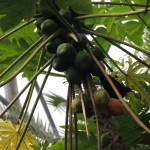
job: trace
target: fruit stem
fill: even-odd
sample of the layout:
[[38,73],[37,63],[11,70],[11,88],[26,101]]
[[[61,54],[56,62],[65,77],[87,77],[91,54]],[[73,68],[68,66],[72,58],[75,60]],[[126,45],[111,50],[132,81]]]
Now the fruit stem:
[[[22,124],[26,114],[30,103],[34,88],[36,82],[36,78],[32,83],[30,87],[29,91],[26,97],[26,99],[24,103],[23,107],[19,116],[19,119],[21,119],[20,125],[18,131],[19,132],[21,128]],[[37,71],[40,69],[41,65],[46,53],[45,54],[46,50],[44,48],[41,53],[40,58],[38,62],[37,67],[35,72],[39,72]]]
[[101,145],[100,136],[100,126],[98,122],[98,115],[96,106],[93,95],[94,90],[92,89],[93,87],[93,85],[89,75],[86,75],[86,84],[88,85],[86,85],[88,89],[89,93],[92,103],[92,105],[93,107],[96,120],[97,129],[98,139],[98,144],[97,142],[98,146],[97,144],[97,150],[100,150],[100,143]]
[[[65,75],[63,74],[51,72],[50,75],[51,76],[57,77],[61,77],[62,78],[63,77],[64,79]],[[46,74],[47,71],[43,71],[42,74]]]
[[79,87],[79,93],[81,100],[82,109],[85,123],[86,132],[88,140],[89,140],[89,133],[88,129],[87,124],[86,112],[84,100],[83,96],[83,92],[80,84]]
[[21,136],[17,146],[16,149],[17,150],[18,150],[26,133],[27,130],[30,122],[34,113],[36,107],[40,98],[42,92],[48,78],[50,72],[52,68],[52,65],[50,65],[46,75],[42,83],[41,87],[37,96],[35,102],[31,111],[31,113],[29,117],[24,130]]
[[[75,146],[75,150],[78,150],[78,123],[77,122],[78,120],[76,111],[74,111],[74,132]],[[75,96],[75,88],[76,87],[72,86],[73,92],[72,97],[74,100]]]
[[108,40],[108,41],[117,47],[121,50],[128,54],[128,55],[132,57],[141,63],[145,66],[149,68],[150,68],[150,65],[148,64],[144,61],[139,58],[125,49],[121,46],[114,42],[115,41]]
[[106,35],[100,33],[95,31],[94,30],[89,28],[87,29],[82,27],[81,30],[85,32],[86,33],[96,35],[103,38],[107,40],[108,39],[114,41],[118,43],[120,43],[124,45],[128,46],[137,50],[146,54],[150,56],[150,52],[146,51],[145,50],[138,47],[134,45],[132,45],[126,42],[118,40]]
[[134,113],[124,100],[116,87],[110,78],[105,71],[102,66],[96,58],[92,52],[88,47],[87,49],[88,51],[91,55],[93,59],[98,66],[99,68],[102,72],[105,77],[108,81],[109,83],[112,87],[114,91],[118,97],[119,99],[122,103],[129,113],[135,120],[143,129],[149,133],[150,133],[150,131],[144,124]]
[[73,94],[72,90],[72,86],[70,84],[69,87],[68,95],[69,107],[69,150],[72,150],[72,109],[71,104],[72,106],[72,92]]
[[67,146],[68,142],[67,143],[68,139],[68,121],[69,107],[69,99],[70,89],[70,85],[68,85],[68,89],[67,102],[66,111],[65,124],[65,137],[64,138],[65,142],[64,146],[64,150],[67,150]]
[[[74,17],[75,20],[79,20],[92,18],[101,17],[114,17],[125,16],[134,15],[138,14],[145,13],[145,9],[140,9],[142,10],[138,10],[130,12],[116,13],[111,13],[113,12],[109,13],[101,14],[96,14],[86,15],[82,16]],[[147,8],[147,11],[150,11],[150,8]]]
[[31,19],[31,20],[15,28],[11,31],[0,37],[0,41],[4,39],[15,32],[29,24],[35,21],[37,19]]
[[75,112],[74,111],[74,116],[75,128],[74,126],[75,130],[75,150],[78,150],[78,132],[77,119],[78,121],[77,117],[77,113]]
[[91,35],[92,37],[100,48],[102,49],[105,54],[112,62],[118,69],[120,72],[126,76],[126,74],[116,63],[108,54],[103,48],[93,35]]
[[113,70],[108,64],[105,60],[103,60],[101,61],[105,64],[103,65],[107,65],[106,66],[109,70],[111,72],[115,72]]
[[10,108],[19,98],[28,87],[37,77],[44,69],[50,65],[56,56],[56,55],[52,57],[40,70],[36,73],[34,75],[31,79],[24,87],[16,96],[8,105],[5,109],[0,115],[0,119]]

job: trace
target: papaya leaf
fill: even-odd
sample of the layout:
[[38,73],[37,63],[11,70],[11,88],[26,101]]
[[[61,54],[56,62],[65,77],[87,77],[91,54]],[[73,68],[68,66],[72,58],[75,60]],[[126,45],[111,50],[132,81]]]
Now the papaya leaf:
[[19,55],[22,51],[23,53],[22,48],[21,50],[16,40],[14,38],[12,41],[8,40],[5,40],[1,41],[0,46],[0,61],[2,61],[9,57],[12,57],[17,55],[18,57],[18,53]]
[[145,90],[140,82],[141,81],[143,81],[143,79],[146,83],[146,80],[149,84],[150,82],[147,81],[150,81],[150,77],[147,76],[149,75],[144,74],[146,75],[142,74],[136,75],[137,74],[133,74],[129,76],[126,78],[127,87],[128,86],[133,90],[140,93],[141,95],[141,101],[145,101],[150,102],[149,92],[148,92]]
[[77,0],[79,1],[76,0],[72,5],[71,3],[71,7],[76,13],[81,14],[88,14],[92,12],[92,5],[91,0],[85,0],[87,1],[83,0]]
[[23,72],[22,77],[26,77],[29,81],[35,73],[37,65],[38,60],[39,62],[40,54],[37,54],[30,62],[25,68],[22,72]]
[[[108,49],[110,45],[111,44],[104,39],[100,37],[96,37],[96,39],[101,45],[105,50],[109,50]],[[96,29],[96,31],[106,35],[107,33],[108,35],[107,29],[103,27],[100,27]],[[93,45],[95,43],[96,44],[94,41]],[[97,44],[97,46],[98,46],[98,45]]]
[[[33,24],[29,24],[29,25],[21,29],[8,37],[8,39],[4,39],[4,40],[0,42],[0,60],[1,66],[0,71],[2,72],[19,56],[39,39],[39,35],[36,31],[35,33],[35,25]],[[25,72],[23,75],[23,76],[28,78],[29,79],[34,74],[35,68],[36,68],[39,56],[36,56],[31,62],[24,71]],[[32,53],[33,51],[32,49],[31,52],[30,52],[23,58],[11,69],[9,71],[0,81],[2,81],[6,79],[16,71]],[[23,20],[22,22],[24,22]]]
[[0,19],[0,25],[3,31],[7,31],[7,30],[11,29],[16,26],[24,19],[25,21],[30,20],[33,16],[35,12],[36,6],[35,4],[37,0],[31,0],[33,1],[27,0],[12,0],[14,1],[6,0],[0,0],[0,15],[6,15],[4,16]]
[[[84,149],[85,150],[94,150],[96,149],[96,145],[97,141],[95,134],[91,133],[89,139],[88,143],[87,140],[88,140],[87,137],[86,132],[80,131],[78,133],[78,147],[80,150]],[[61,140],[55,144],[47,148],[47,150],[62,150],[64,146],[64,139]],[[72,150],[75,150],[75,146],[72,147]],[[73,146],[75,143],[74,142],[74,136],[73,138]],[[68,144],[68,149],[69,147],[69,142]]]
[[117,6],[110,7],[108,10],[108,12],[120,12],[118,13],[123,12],[129,12],[131,10],[130,7],[126,6],[116,5]]
[[129,21],[125,23],[122,25],[123,30],[126,32],[127,38],[137,45],[140,46],[142,46],[143,42],[142,36],[144,32],[144,26],[141,22],[135,21]]
[[[142,64],[137,61],[135,63],[134,61],[131,65],[130,63],[127,71],[128,75],[130,73],[135,73],[140,71],[141,72],[146,69],[144,67],[143,65],[144,64]],[[143,61],[147,62],[145,63],[150,63],[150,58],[147,59]],[[128,63],[129,63],[129,62],[128,61]]]
[[55,0],[55,2],[59,8],[64,9],[68,9],[75,0]]
[[[20,126],[21,125],[17,124],[13,125],[11,121],[8,119],[5,121],[1,119],[0,120],[0,139],[1,137],[0,144],[0,149],[2,149],[15,150],[17,145],[24,130],[25,126],[25,124],[23,124],[19,132],[18,130]],[[37,140],[35,138],[32,134],[32,133],[28,131],[27,133],[26,133],[21,145],[20,150],[33,150],[33,147],[32,149],[31,145],[35,145],[38,144]]]
[[[15,39],[11,40],[13,41],[7,40],[5,40],[1,41],[0,46],[0,62],[1,66],[0,68],[0,72],[2,72],[7,68],[9,67],[11,63],[15,61],[16,59],[17,58],[23,53],[24,47],[21,46],[23,45],[18,45],[17,40]],[[8,73],[3,76],[0,80],[0,82],[1,82],[7,79],[22,66],[23,63],[24,65],[25,60],[27,60],[32,53],[33,51],[32,49],[31,52],[30,52],[23,58],[12,68],[11,68]],[[34,67],[34,69],[37,64],[38,63],[36,63]],[[27,70],[27,74],[28,72],[29,71],[31,70]],[[37,57],[33,58],[36,59],[36,58]]]
[[[132,92],[130,93],[129,94],[129,98],[128,96],[129,101],[136,112],[136,107],[137,105],[137,110],[139,106],[138,106],[137,102],[138,100],[139,104],[144,103],[146,102],[149,106],[150,102],[149,94],[150,82],[150,78],[148,69],[142,64],[137,61],[133,62],[131,58],[129,57],[128,56],[128,61],[126,61],[126,65],[121,69],[125,71],[126,75],[123,74],[118,71],[114,71],[116,72],[112,73],[114,77],[116,74],[118,77],[117,79],[120,81],[125,83],[125,85],[132,89],[133,92],[134,92],[134,96]],[[148,59],[144,60],[147,63],[149,63],[150,61],[149,57]],[[135,97],[135,93],[138,93],[139,95],[139,97],[137,98]],[[128,68],[125,67],[128,66]],[[134,106],[135,103],[136,106]]]
[[132,2],[139,4],[146,4],[146,2],[142,0],[132,0]]
[[[25,44],[26,46],[24,50],[28,48],[30,46],[33,44],[34,44],[34,42],[38,40],[40,37],[37,31],[36,30],[35,24],[34,23],[30,23],[32,24],[29,24],[23,28],[14,33],[10,36],[9,37],[10,42],[11,40],[16,39],[18,43],[19,44],[23,44],[20,46],[22,49],[24,47],[21,47],[22,46]],[[25,21],[21,21],[21,23],[25,23]],[[26,45],[25,43],[26,41]],[[27,46],[28,43],[28,47]]]
[[143,101],[142,103],[140,97],[141,97],[139,93],[135,93],[131,92],[133,93],[128,93],[127,98],[128,100],[129,98],[129,103],[134,112],[137,114],[143,109]]

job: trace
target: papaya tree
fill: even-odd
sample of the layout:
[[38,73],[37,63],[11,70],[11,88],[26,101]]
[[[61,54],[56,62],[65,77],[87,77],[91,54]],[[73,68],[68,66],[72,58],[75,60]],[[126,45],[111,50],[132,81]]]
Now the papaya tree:
[[[13,79],[22,72],[22,76],[27,78],[28,82],[16,96],[1,113],[0,117],[3,117],[8,110],[15,105],[15,103],[29,86],[29,90],[23,108],[18,116],[18,120],[15,125],[8,119],[0,119],[0,149],[7,149],[21,150],[30,149],[38,149],[38,139],[32,135],[28,129],[36,107],[47,80],[50,75],[60,76],[65,79],[68,85],[68,91],[66,101],[66,119],[64,127],[64,137],[56,143],[51,141],[51,146],[46,148],[47,150],[60,149],[70,150],[87,149],[99,150],[102,149],[118,150],[137,149],[144,149],[149,148],[149,144],[148,140],[150,136],[149,121],[149,111],[150,101],[149,97],[150,79],[149,73],[150,63],[150,47],[146,37],[150,31],[150,9],[149,1],[137,0],[112,0],[108,1],[74,0],[26,0],[0,1],[0,65],[0,87],[2,87]],[[45,75],[29,116],[27,120],[24,119],[28,111],[30,102],[36,83],[38,76],[44,73]],[[111,55],[118,55],[118,51],[123,51],[126,56],[121,56],[114,60]],[[59,73],[54,74],[51,72],[52,68]]]

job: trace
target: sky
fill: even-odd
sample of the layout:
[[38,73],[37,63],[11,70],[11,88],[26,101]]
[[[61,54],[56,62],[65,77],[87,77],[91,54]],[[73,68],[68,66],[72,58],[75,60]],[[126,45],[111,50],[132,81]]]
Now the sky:
[[[51,92],[59,95],[65,98],[67,97],[67,85],[65,85],[63,84],[64,80],[62,78],[49,76],[49,77],[47,81],[43,90],[43,93],[47,93]],[[53,107],[49,105],[48,104],[49,109],[54,121],[56,124],[56,126],[64,125],[65,117],[65,113],[61,112],[63,111],[58,111]],[[34,113],[34,116],[39,116],[43,122],[48,122],[48,120],[46,116],[40,101],[39,102],[36,109]],[[24,79],[20,73],[17,77],[18,91],[18,92],[22,90],[22,89],[27,83],[28,81],[25,77]],[[34,90],[33,96],[30,107],[29,108],[29,112],[31,111],[33,104],[36,98],[37,94],[36,90]],[[28,89],[22,95],[20,98],[20,101],[23,106]],[[39,85],[40,86],[44,78],[44,75],[40,75],[37,80]],[[0,88],[0,94],[4,97],[5,97],[4,88]],[[62,119],[57,119],[60,118]],[[45,100],[47,100],[46,98]]]

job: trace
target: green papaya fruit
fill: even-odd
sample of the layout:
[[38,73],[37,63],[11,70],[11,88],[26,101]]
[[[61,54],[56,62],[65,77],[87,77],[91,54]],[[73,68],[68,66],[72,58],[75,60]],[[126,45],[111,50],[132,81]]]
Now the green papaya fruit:
[[58,25],[54,20],[50,19],[46,19],[41,25],[41,29],[42,33],[51,35],[52,34],[55,32],[56,32],[56,30],[60,27]]
[[84,72],[87,71],[89,71],[92,65],[92,59],[90,55],[90,54],[83,50],[84,51],[79,51],[76,56],[74,60],[74,64],[77,69]]

